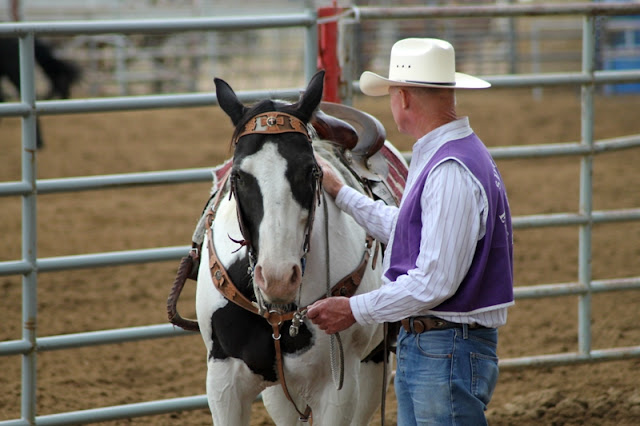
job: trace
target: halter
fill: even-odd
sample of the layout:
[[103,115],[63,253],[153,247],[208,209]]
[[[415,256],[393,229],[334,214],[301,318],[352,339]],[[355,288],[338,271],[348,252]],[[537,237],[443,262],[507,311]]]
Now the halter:
[[[291,114],[274,111],[257,115],[252,118],[245,124],[244,129],[236,134],[231,142],[235,145],[238,144],[241,137],[252,134],[270,134],[299,133],[304,135],[311,146],[312,142],[304,122]],[[233,196],[236,200],[237,208],[236,210],[239,227],[244,240],[240,241],[233,240],[243,246],[247,246],[249,256],[250,268],[252,273],[256,262],[255,249],[250,239],[244,223],[239,202],[237,197],[236,186],[236,177],[233,173],[230,178],[230,183],[231,187],[229,197]],[[306,264],[306,256],[309,250],[310,244],[310,240],[315,214],[316,203],[313,201],[305,229],[305,237],[303,245],[303,255],[301,259],[301,271],[304,276]],[[315,198],[320,205],[322,190],[322,170],[314,159],[315,166],[313,175],[315,192]]]

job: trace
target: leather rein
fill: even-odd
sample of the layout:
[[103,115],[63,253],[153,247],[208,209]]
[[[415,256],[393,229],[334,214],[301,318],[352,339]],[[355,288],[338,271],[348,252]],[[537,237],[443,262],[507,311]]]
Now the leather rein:
[[[230,180],[229,197],[235,196],[235,186],[231,169],[225,174],[223,183],[211,207],[207,212],[205,221],[208,244],[210,272],[214,286],[224,297],[244,309],[265,319],[272,327],[277,369],[283,391],[298,413],[302,421],[308,421],[311,415],[311,409],[308,405],[303,412],[297,407],[286,386],[282,352],[280,342],[281,335],[280,328],[285,321],[292,321],[289,332],[294,338],[306,314],[306,308],[299,308],[293,311],[285,312],[265,309],[256,293],[259,303],[251,301],[240,292],[219,259],[213,243],[212,225],[222,198],[223,189]],[[312,142],[305,125],[299,118],[281,112],[269,112],[253,117],[233,139],[233,143],[237,145],[241,137],[250,134],[275,134],[293,132],[304,134],[310,144]],[[373,237],[366,235],[365,250],[360,263],[355,270],[343,278],[330,289],[331,296],[343,296],[350,297],[355,294],[366,270],[374,241]],[[237,204],[237,217],[244,240],[237,243],[247,246],[251,271],[255,264],[254,249],[245,231],[238,203]],[[310,239],[315,213],[316,202],[314,200],[306,227],[302,263],[303,274],[306,255],[310,246]],[[318,205],[321,199],[322,189],[321,181],[322,177],[321,170],[318,165],[315,188]],[[374,256],[374,266],[377,256],[377,244]]]

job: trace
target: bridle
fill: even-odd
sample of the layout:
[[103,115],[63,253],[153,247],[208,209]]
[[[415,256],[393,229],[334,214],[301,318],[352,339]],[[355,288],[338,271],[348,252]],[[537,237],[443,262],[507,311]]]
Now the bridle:
[[[242,130],[233,137],[232,143],[236,146],[243,136],[254,134],[269,134],[298,133],[303,134],[310,146],[312,142],[304,122],[291,114],[275,111],[256,115],[247,122]],[[314,200],[311,204],[309,214],[305,228],[305,236],[303,244],[303,254],[301,258],[301,268],[303,276],[306,265],[306,256],[309,250],[311,234],[314,222],[316,205],[320,205],[322,193],[322,169],[317,163],[314,156],[313,186],[314,190]],[[236,200],[237,210],[237,218],[243,241],[233,241],[247,247],[251,271],[252,273],[257,259],[256,252],[246,227],[236,189],[237,174],[232,172],[229,178],[230,182],[230,192],[229,197],[233,196]]]
[[[286,385],[282,352],[280,344],[281,335],[280,328],[285,321],[293,321],[289,331],[292,337],[296,336],[306,314],[306,307],[287,312],[266,309],[259,296],[259,291],[256,292],[257,303],[250,300],[237,289],[218,257],[214,246],[212,225],[224,192],[221,188],[206,214],[206,231],[208,243],[210,273],[215,287],[227,299],[246,310],[264,318],[272,327],[277,370],[283,391],[298,413],[301,421],[308,421],[311,415],[311,409],[308,405],[303,412],[299,409],[290,394]],[[294,132],[303,134],[311,145],[311,139],[304,122],[293,115],[281,112],[269,112],[259,114],[249,120],[242,130],[234,136],[233,142],[236,146],[242,137],[251,134],[277,134]],[[350,297],[355,293],[364,275],[369,261],[374,240],[367,234],[364,253],[360,263],[353,272],[343,278],[335,285],[327,291],[328,295]],[[247,247],[249,258],[249,271],[252,276],[256,260],[255,251],[244,225],[236,190],[236,177],[230,168],[223,178],[223,188],[229,180],[229,197],[234,196],[236,200],[236,211],[243,240],[235,242]],[[306,225],[301,262],[303,275],[310,242],[316,207],[322,201],[322,170],[316,161],[314,173],[314,198]],[[375,265],[378,250],[375,251],[373,263]]]

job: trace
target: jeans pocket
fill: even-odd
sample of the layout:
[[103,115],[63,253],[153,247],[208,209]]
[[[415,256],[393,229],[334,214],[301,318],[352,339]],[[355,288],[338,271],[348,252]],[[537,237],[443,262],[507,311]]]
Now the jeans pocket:
[[472,394],[487,406],[491,398],[497,382],[499,373],[498,362],[498,358],[477,353],[471,353],[470,355],[472,374]]
[[415,335],[416,345],[420,352],[425,356],[436,359],[451,359],[452,357],[454,347],[453,342],[453,330],[442,330],[440,331],[431,331],[427,333],[417,334]]

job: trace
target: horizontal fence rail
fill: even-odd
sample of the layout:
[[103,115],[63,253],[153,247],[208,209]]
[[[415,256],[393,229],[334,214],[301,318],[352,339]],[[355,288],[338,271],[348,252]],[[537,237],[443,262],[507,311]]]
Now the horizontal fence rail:
[[[75,114],[79,113],[208,106],[218,103],[214,94],[194,94],[135,96],[57,101],[39,101],[35,100],[33,67],[34,63],[33,40],[35,35],[57,35],[118,33],[145,34],[238,29],[259,29],[298,26],[306,28],[305,73],[308,79],[315,71],[317,51],[316,26],[318,22],[315,11],[288,15],[240,17],[0,24],[0,37],[20,36],[22,85],[20,102],[0,104],[0,116],[23,118],[23,140],[22,181],[0,183],[0,196],[21,196],[23,201],[22,260],[0,262],[0,275],[23,275],[23,339],[0,342],[0,356],[22,355],[22,419],[0,421],[0,425],[58,425],[79,424],[206,408],[206,397],[202,395],[41,416],[35,414],[35,356],[40,351],[67,350],[80,347],[193,335],[168,324],[162,324],[52,336],[37,337],[31,326],[36,317],[35,293],[37,286],[37,274],[67,270],[177,260],[191,247],[182,246],[41,258],[35,258],[36,195],[137,186],[176,184],[211,181],[211,169],[207,168],[54,179],[37,179],[35,171],[35,115]],[[561,156],[581,156],[581,212],[513,217],[514,229],[523,229],[556,226],[578,226],[580,230],[578,282],[542,284],[515,288],[516,299],[570,296],[579,296],[579,352],[555,354],[500,360],[500,368],[509,369],[615,360],[640,357],[640,346],[594,350],[590,346],[590,294],[618,290],[636,290],[640,288],[640,277],[593,281],[588,260],[591,252],[591,228],[593,224],[640,220],[640,208],[594,211],[591,207],[591,180],[592,161],[599,153],[640,148],[640,135],[598,140],[593,140],[593,89],[597,84],[640,81],[640,70],[618,71],[597,71],[593,70],[594,32],[594,16],[640,15],[640,3],[585,3],[573,4],[448,7],[356,7],[347,9],[337,18],[352,23],[368,20],[432,18],[502,17],[576,15],[583,17],[583,66],[581,72],[569,73],[503,75],[483,77],[497,87],[530,87],[564,85],[580,86],[582,90],[582,140],[579,142],[491,148],[490,153],[497,159],[507,159]],[[275,91],[262,90],[239,92],[240,100],[247,101],[269,97],[297,99],[301,88],[291,88]],[[350,78],[352,88],[358,90],[358,84]],[[342,43],[356,43],[347,37]]]

